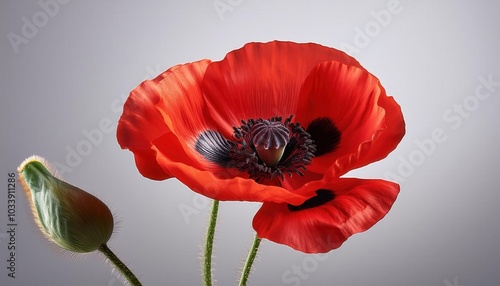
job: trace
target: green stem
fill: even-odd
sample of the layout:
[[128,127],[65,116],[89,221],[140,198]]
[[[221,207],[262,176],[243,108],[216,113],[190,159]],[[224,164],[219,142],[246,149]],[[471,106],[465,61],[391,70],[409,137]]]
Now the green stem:
[[247,281],[251,271],[251,268],[257,254],[261,240],[257,235],[258,234],[255,234],[253,242],[243,269],[241,276],[240,281],[238,285],[241,286],[246,286]]
[[213,200],[209,224],[207,232],[207,236],[206,241],[204,252],[203,278],[205,286],[212,286],[212,258],[213,244],[216,224],[218,212],[219,202],[218,200]]
[[115,266],[120,271],[130,284],[130,285],[137,286],[142,286],[142,285],[138,279],[126,265],[110,250],[106,244],[102,244],[99,248],[98,250],[106,256]]

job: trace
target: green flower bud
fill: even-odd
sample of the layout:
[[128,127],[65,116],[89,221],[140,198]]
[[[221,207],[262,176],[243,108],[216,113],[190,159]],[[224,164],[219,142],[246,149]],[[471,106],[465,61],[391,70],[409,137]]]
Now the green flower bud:
[[47,162],[42,157],[32,156],[25,160],[18,169],[21,182],[26,192],[35,219],[40,229],[47,238],[66,250],[81,253],[93,252],[108,241],[113,232],[114,222],[112,214],[108,207],[100,200],[94,196],[78,188],[63,181],[55,176]]

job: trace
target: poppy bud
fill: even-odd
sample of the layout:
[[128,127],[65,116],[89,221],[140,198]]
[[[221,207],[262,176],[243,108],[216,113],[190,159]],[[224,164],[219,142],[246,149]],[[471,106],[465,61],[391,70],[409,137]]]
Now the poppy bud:
[[43,158],[36,156],[31,156],[24,161],[18,169],[20,179],[29,200],[35,220],[43,234],[49,239],[64,249],[79,253],[93,252],[108,241],[113,232],[114,222],[112,214],[108,207],[100,200],[94,196],[78,188],[63,181],[50,172],[50,167]]

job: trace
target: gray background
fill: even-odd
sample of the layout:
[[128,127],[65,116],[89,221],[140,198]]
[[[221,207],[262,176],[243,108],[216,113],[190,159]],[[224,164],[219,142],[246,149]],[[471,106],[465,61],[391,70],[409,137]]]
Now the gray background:
[[[353,236],[339,249],[322,256],[306,255],[264,240],[250,281],[250,285],[500,285],[500,215],[498,110],[500,106],[500,86],[491,86],[490,98],[479,100],[474,94],[482,76],[500,83],[500,16],[500,5],[494,1],[376,1],[251,1],[247,0],[159,1],[88,1],[0,1],[1,170],[0,215],[0,285],[122,285],[99,253],[75,257],[63,254],[44,240],[32,222],[25,198],[18,188],[17,211],[17,278],[7,278],[6,202],[7,176],[28,156],[36,154],[69,167],[63,175],[66,180],[98,196],[114,210],[119,224],[109,245],[139,276],[145,285],[201,285],[200,256],[210,203],[173,179],[158,183],[144,178],[137,172],[131,153],[120,149],[114,136],[124,97],[145,78],[151,78],[171,66],[204,58],[219,60],[228,52],[252,41],[287,40],[318,43],[347,50],[375,75],[402,106],[407,124],[407,134],[397,149],[385,160],[352,172],[348,176],[375,178],[395,178],[401,184],[402,192],[388,216],[367,232]],[[234,285],[252,236],[251,220],[259,205],[255,203],[223,202],[220,208],[215,251],[215,275],[218,285]],[[85,131],[99,129],[100,122],[112,122],[112,128],[78,161],[67,162],[68,153],[86,144]],[[377,15],[396,4],[389,21],[377,23]],[[442,132],[446,140],[429,144],[434,132]],[[13,34],[26,38],[24,43],[13,45],[9,39]],[[232,8],[221,14],[213,6],[218,2]],[[24,19],[38,25],[36,32],[27,30]],[[303,269],[303,277],[291,273],[295,264]],[[464,104],[471,110],[460,114],[457,107]],[[179,209],[193,210],[190,216],[184,217]],[[45,12],[43,3],[58,3]],[[427,142],[426,154],[417,142]]]

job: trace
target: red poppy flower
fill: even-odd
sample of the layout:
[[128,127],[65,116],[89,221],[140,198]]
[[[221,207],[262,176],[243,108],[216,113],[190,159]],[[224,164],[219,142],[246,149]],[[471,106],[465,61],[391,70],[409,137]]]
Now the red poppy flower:
[[361,66],[355,59],[338,50],[311,43],[304,44],[275,41],[267,43],[250,43],[239,49],[228,53],[223,60],[216,62],[205,60],[173,67],[152,80],[146,81],[130,93],[118,125],[117,138],[122,148],[127,148],[134,153],[136,165],[143,176],[157,180],[176,177],[194,191],[217,200],[255,201],[264,203],[254,219],[253,225],[259,236],[307,252],[325,252],[338,247],[351,235],[368,229],[389,211],[399,191],[397,184],[380,180],[345,179],[339,177],[349,171],[386,157],[399,143],[405,132],[404,120],[399,106],[392,97],[388,97],[378,79]]

